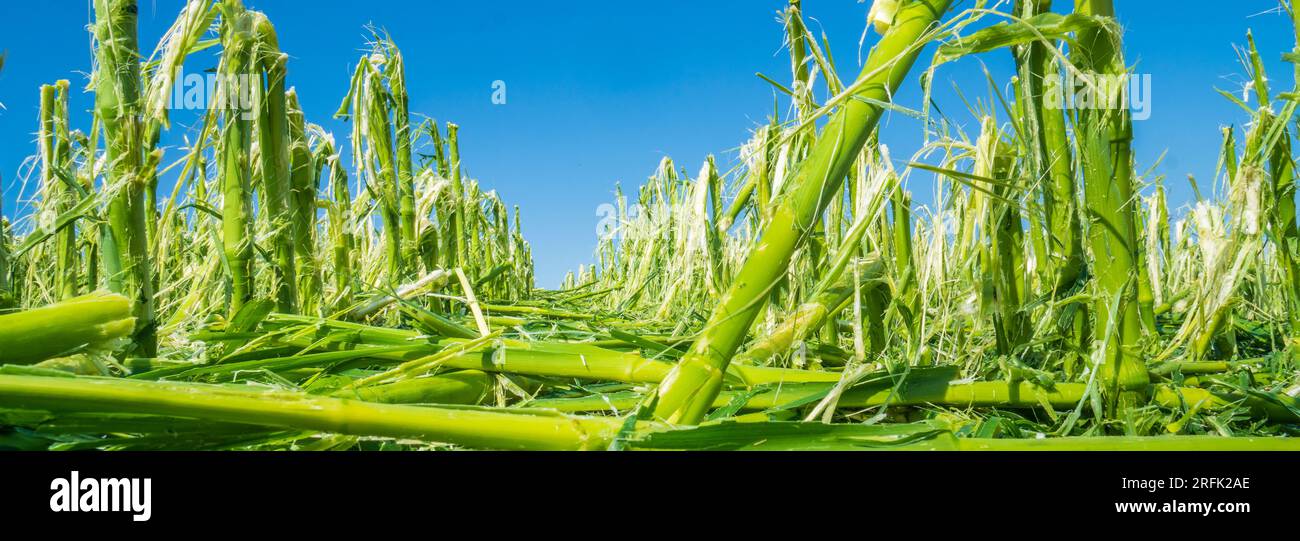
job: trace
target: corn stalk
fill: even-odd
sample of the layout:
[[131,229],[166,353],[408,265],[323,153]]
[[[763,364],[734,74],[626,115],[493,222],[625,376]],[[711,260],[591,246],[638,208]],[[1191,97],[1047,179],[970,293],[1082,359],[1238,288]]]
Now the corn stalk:
[[131,295],[138,325],[134,342],[143,356],[155,356],[157,346],[154,323],[154,289],[147,235],[149,211],[145,197],[148,179],[144,154],[144,126],[141,117],[141,79],[137,30],[137,8],[134,0],[94,0],[97,67],[93,81],[95,92],[95,113],[102,125],[105,136],[106,182],[114,194],[109,204],[108,215],[112,239],[123,267],[109,281],[116,291]]
[[120,348],[136,326],[136,321],[132,315],[131,301],[122,295],[98,292],[43,307],[0,316],[0,364],[31,364],[51,358],[91,350],[111,351]]
[[[1089,220],[1088,236],[1097,286],[1095,313],[1094,348],[1103,355],[1100,365],[1102,382],[1113,402],[1119,390],[1143,390],[1150,382],[1141,357],[1142,322],[1138,304],[1138,276],[1142,267],[1137,260],[1138,250],[1135,225],[1138,201],[1135,194],[1131,147],[1132,129],[1128,110],[1117,105],[1126,103],[1115,93],[1123,93],[1128,85],[1103,85],[1089,89],[1099,94],[1098,100],[1113,106],[1080,111],[1076,132],[1081,147],[1086,213]],[[1075,11],[1080,14],[1109,18],[1108,24],[1082,29],[1077,36],[1077,49],[1073,53],[1075,63],[1091,73],[1112,77],[1128,75],[1120,47],[1119,31],[1111,0],[1076,0]]]
[[702,419],[721,387],[723,373],[762,307],[763,301],[785,272],[795,250],[806,242],[806,235],[827,203],[828,193],[844,179],[884,109],[872,102],[888,102],[915,61],[933,26],[949,7],[949,0],[921,0],[907,3],[896,15],[893,25],[871,52],[853,92],[859,99],[849,99],[832,115],[813,147],[812,152],[783,196],[773,203],[773,215],[730,287],[709,319],[704,332],[661,385],[655,410],[656,417],[672,423],[691,425]]
[[252,23],[239,0],[225,0],[222,5],[221,38],[223,53],[219,70],[222,75],[220,92],[223,123],[219,148],[221,166],[220,178],[222,195],[222,234],[223,250],[232,286],[229,304],[229,314],[237,314],[254,295],[253,270],[252,182],[250,166],[250,151],[252,140],[252,111],[248,109],[248,98],[254,90],[249,79],[255,67],[253,55],[254,39]]

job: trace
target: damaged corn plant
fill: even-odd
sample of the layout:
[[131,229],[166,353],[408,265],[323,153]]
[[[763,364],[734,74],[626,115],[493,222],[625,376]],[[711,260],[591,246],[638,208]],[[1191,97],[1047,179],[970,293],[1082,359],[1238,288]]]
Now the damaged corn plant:
[[[397,38],[374,28],[350,76],[332,89],[294,88],[293,43],[280,43],[272,20],[234,0],[189,0],[152,54],[139,48],[134,0],[94,0],[93,110],[85,117],[67,107],[68,80],[42,86],[29,209],[0,224],[0,446],[13,449],[542,450],[1226,450],[1300,450],[1300,250],[1292,144],[1300,73],[1283,89],[1263,71],[1266,54],[1300,62],[1300,51],[1241,50],[1257,107],[1228,93],[1250,121],[1225,130],[1211,197],[1170,210],[1164,180],[1133,160],[1133,121],[1126,107],[1069,109],[1058,100],[1062,77],[1085,80],[1104,103],[1123,102],[1127,86],[1100,84],[1130,73],[1112,0],[977,2],[963,10],[950,0],[876,0],[867,14],[869,51],[856,75],[838,69],[828,39],[809,30],[799,0],[778,13],[790,73],[761,75],[789,106],[752,130],[733,163],[709,157],[694,174],[667,157],[635,193],[617,191],[616,214],[600,236],[593,263],[568,275],[559,289],[538,289],[519,211],[465,173],[456,126],[412,112]],[[188,55],[219,50],[217,101],[186,134],[185,148],[162,148],[159,135],[172,129],[165,102]],[[932,85],[964,60],[998,55],[1013,59],[1016,75],[953,117],[932,106]],[[877,128],[886,114],[918,118],[924,145],[912,156],[893,156]],[[305,116],[298,97],[331,91],[351,132],[331,134]],[[933,186],[932,203],[917,206],[909,187]],[[913,92],[926,109],[907,110],[895,98]]]

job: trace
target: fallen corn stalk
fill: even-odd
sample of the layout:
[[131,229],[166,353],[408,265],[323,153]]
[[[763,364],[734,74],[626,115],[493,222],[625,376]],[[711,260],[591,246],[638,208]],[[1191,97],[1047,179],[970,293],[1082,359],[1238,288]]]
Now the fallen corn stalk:
[[510,412],[480,408],[424,407],[375,403],[331,397],[315,396],[299,392],[191,383],[156,382],[105,378],[72,378],[0,375],[0,407],[57,412],[82,413],[86,412],[163,415],[227,423],[242,423],[353,435],[410,438],[479,448],[533,450],[587,450],[608,448],[624,423],[620,418],[580,417],[540,412]]
[[31,364],[51,358],[94,349],[111,349],[119,345],[118,341],[131,335],[136,325],[129,299],[121,295],[101,292],[91,294],[40,308],[0,316],[0,364]]

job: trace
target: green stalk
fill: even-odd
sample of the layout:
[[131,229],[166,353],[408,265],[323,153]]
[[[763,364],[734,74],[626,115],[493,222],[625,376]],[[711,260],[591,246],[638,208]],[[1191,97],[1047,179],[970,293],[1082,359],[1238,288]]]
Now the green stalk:
[[1229,184],[1232,184],[1236,178],[1239,165],[1234,130],[1233,126],[1226,126],[1222,128],[1223,140],[1220,153],[1220,165],[1215,169],[1222,169],[1225,173]]
[[778,143],[781,134],[781,130],[773,117],[772,123],[765,128],[765,134],[756,166],[758,170],[755,178],[756,184],[752,212],[754,219],[750,221],[755,232],[767,224],[771,216],[773,196],[772,192],[776,165],[781,148]]
[[427,122],[427,132],[434,149],[434,162],[437,174],[444,178],[450,178],[450,165],[448,161],[446,144],[439,130],[438,123],[432,119]]
[[144,197],[148,175],[143,170],[143,126],[141,121],[140,90],[141,81],[137,29],[137,10],[135,0],[94,0],[97,70],[95,78],[95,112],[102,124],[105,133],[106,183],[121,189],[108,205],[111,236],[125,266],[120,292],[131,294],[139,327],[134,338],[141,355],[152,357],[156,352],[152,267],[148,250],[146,203]]
[[918,423],[894,426],[803,423],[764,420],[760,422],[719,423],[695,429],[653,432],[631,443],[630,449],[663,450],[688,450],[871,451],[1163,451],[1293,451],[1300,449],[1300,441],[1283,437],[1161,436],[1010,438],[965,438],[935,425]]
[[[1268,158],[1272,182],[1270,199],[1272,204],[1268,211],[1269,228],[1277,249],[1277,253],[1287,282],[1286,289],[1292,336],[1300,336],[1300,230],[1297,226],[1297,214],[1295,200],[1295,173],[1290,130],[1286,128],[1293,119],[1289,117],[1276,119],[1284,125],[1282,134],[1272,148]],[[1266,99],[1265,80],[1262,64],[1254,47],[1253,39],[1249,35],[1257,85],[1261,99]],[[1296,46],[1292,54],[1300,55],[1300,11],[1291,5]],[[1294,92],[1300,92],[1300,63],[1295,67]],[[1262,100],[1261,107],[1267,107],[1269,103]],[[1300,359],[1300,349],[1294,354]]]
[[[84,413],[61,414],[56,417],[36,418],[28,428],[35,433],[43,435],[66,434],[133,434],[133,441],[140,441],[140,435],[158,435],[174,444],[180,441],[176,436],[195,435],[229,437],[241,434],[252,434],[268,429],[255,425],[204,422],[190,419],[138,414],[104,414],[89,412]],[[24,426],[21,422],[16,426]]]
[[1155,385],[1153,389],[1152,398],[1153,402],[1167,408],[1192,410],[1203,409],[1210,412],[1231,410],[1242,406],[1256,417],[1294,423],[1300,420],[1300,399],[1279,394],[1270,400],[1254,394],[1248,395],[1235,392],[1223,392],[1191,387],[1176,387],[1168,385]]
[[[1085,203],[1090,224],[1088,234],[1098,286],[1094,346],[1105,351],[1100,373],[1103,385],[1114,401],[1119,390],[1142,390],[1149,384],[1149,377],[1141,359],[1139,348],[1142,326],[1137,297],[1138,272],[1135,220],[1137,202],[1135,198],[1131,148],[1132,132],[1129,111],[1118,108],[1081,110],[1079,133],[1081,137]],[[1081,68],[1097,74],[1116,76],[1128,73],[1120,49],[1120,38],[1111,0],[1076,0],[1075,11],[1085,15],[1107,17],[1111,24],[1079,31],[1077,49],[1073,54]],[[1113,313],[1117,320],[1112,333],[1110,322]]]
[[406,277],[399,206],[400,202],[399,185],[394,153],[393,130],[391,122],[391,95],[384,85],[384,76],[378,66],[388,61],[386,53],[376,46],[370,55],[362,57],[354,73],[351,89],[335,116],[346,119],[350,111],[353,115],[353,152],[358,171],[362,179],[361,185],[376,202],[383,223],[383,240],[387,265],[386,280],[391,284],[399,284]]
[[894,25],[871,51],[856,87],[858,99],[847,100],[831,117],[808,157],[773,206],[771,219],[765,226],[759,240],[710,318],[704,332],[661,385],[655,412],[658,418],[677,424],[696,424],[703,417],[721,387],[726,368],[762,308],[764,300],[785,274],[793,253],[806,241],[803,231],[809,231],[825,206],[828,193],[843,180],[881,116],[882,108],[874,103],[889,102],[920,53],[925,36],[948,9],[951,0],[917,0],[906,4],[898,13]]
[[859,272],[841,272],[837,278],[829,273],[822,280],[833,279],[818,285],[810,300],[796,307],[786,319],[773,330],[757,340],[748,350],[736,356],[731,363],[738,365],[761,364],[771,358],[788,352],[792,346],[805,340],[820,328],[831,318],[844,309],[855,292],[855,273],[860,279],[862,284],[871,284],[863,288],[864,294],[879,287],[876,282],[885,274],[885,267],[879,257],[871,257],[859,265]]
[[1171,269],[1173,254],[1170,237],[1168,204],[1166,192],[1163,184],[1158,184],[1152,197],[1146,235],[1147,257],[1147,274],[1153,285],[1153,304],[1162,305],[1166,302],[1169,293],[1161,282],[1162,276],[1161,269]]
[[[836,408],[853,409],[923,406],[933,405],[960,408],[1038,409],[1046,407],[1063,410],[1074,407],[1086,394],[1086,384],[1059,384],[1049,390],[1026,382],[1010,384],[1003,381],[960,383],[950,383],[950,377],[937,378],[913,374],[898,387],[888,376],[877,377],[873,381],[854,386],[845,391],[836,402]],[[758,411],[814,404],[828,393],[834,384],[820,383],[784,384],[780,389],[766,390],[756,394],[749,394],[742,391],[725,391],[717,397],[711,407],[720,408],[732,405],[733,401],[744,400],[741,411]],[[628,395],[605,401],[591,398],[536,401],[529,403],[529,407],[550,408],[568,412],[597,411],[609,409],[611,405],[621,410],[636,406],[635,397]]]
[[[768,125],[757,129],[752,140],[753,164],[746,172],[746,180],[725,212],[717,221],[718,235],[725,237],[741,213],[748,206],[757,208],[761,202],[762,196],[756,194],[760,185],[764,184],[763,177],[768,174],[767,156],[770,146],[770,135],[772,131]],[[753,212],[754,220],[758,220],[758,212]]]
[[251,91],[249,77],[253,67],[252,56],[253,38],[251,25],[239,0],[228,0],[222,4],[221,41],[223,48],[221,65],[224,126],[221,133],[221,186],[223,195],[222,214],[222,234],[223,248],[232,284],[229,310],[233,317],[253,296],[253,242],[250,157],[251,133],[248,104],[243,102]]
[[445,408],[381,404],[285,391],[257,390],[228,386],[99,378],[70,378],[0,375],[0,407],[76,413],[92,412],[103,413],[150,414],[192,418],[210,422],[241,423],[353,435],[419,439],[478,448],[532,450],[596,450],[608,448],[624,423],[622,419],[518,412],[480,408]]
[[[1054,50],[1055,42],[1034,41],[1023,49],[1017,60],[1021,63],[1022,81],[1027,94],[1022,100],[1032,112],[1028,119],[1036,122],[1036,130],[1031,130],[1030,137],[1037,158],[1035,172],[1042,181],[1043,216],[1046,233],[1042,271],[1047,272],[1043,289],[1055,295],[1063,294],[1074,288],[1084,276],[1086,264],[1082,241],[1083,233],[1079,218],[1076,181],[1063,103],[1052,103],[1045,89],[1050,84],[1061,89],[1060,65]],[[1078,305],[1073,311],[1070,321],[1058,327],[1066,344],[1077,344],[1086,339],[1088,314],[1084,305]],[[1025,0],[1022,15],[1026,17],[1051,11],[1051,0]]]
[[130,336],[136,324],[130,300],[122,295],[99,292],[39,308],[0,316],[0,364],[30,364],[54,357],[67,355],[90,349],[109,349],[119,345],[119,341]]
[[464,370],[440,375],[410,379],[384,384],[346,389],[336,392],[332,395],[339,398],[354,398],[362,401],[394,404],[479,404],[491,394],[496,381],[489,373],[473,370]]
[[794,98],[798,107],[800,120],[805,118],[812,113],[815,108],[811,102],[812,90],[809,86],[810,71],[806,63],[807,53],[807,34],[802,16],[801,0],[789,0],[789,6],[785,14],[785,23],[790,50],[792,72],[794,79]]
[[[1070,410],[1088,397],[1088,385],[1080,383],[1058,383],[1049,389],[1026,382],[1009,383],[1004,381],[954,383],[955,371],[949,368],[931,369],[914,369],[899,382],[900,376],[885,374],[870,375],[843,392],[835,403],[837,408],[858,409],[882,407],[940,406],[958,408],[985,408]],[[1153,404],[1176,410],[1201,409],[1208,412],[1225,411],[1244,406],[1254,417],[1286,422],[1300,421],[1295,408],[1300,407],[1300,401],[1287,397],[1278,397],[1282,402],[1227,392],[1214,392],[1199,388],[1158,385],[1153,387]],[[814,382],[786,384],[756,393],[741,391],[724,391],[711,403],[711,408],[734,406],[737,401],[743,401],[740,411],[760,411],[805,406],[822,399],[835,384]],[[627,392],[576,398],[535,400],[527,403],[527,407],[549,409],[570,413],[603,411],[612,408],[625,412],[643,400],[639,393]]]
[[451,220],[451,229],[448,233],[452,244],[448,253],[454,258],[448,263],[447,268],[464,267],[467,256],[465,240],[466,214],[464,205],[465,189],[461,171],[461,163],[458,138],[458,125],[449,122],[447,126],[450,161],[451,191],[448,202],[451,211],[447,215]]
[[389,101],[384,90],[381,74],[371,66],[366,72],[367,81],[363,83],[369,90],[365,97],[364,110],[357,112],[368,116],[367,120],[369,149],[374,163],[378,168],[376,172],[378,187],[381,213],[384,225],[386,254],[388,262],[388,280],[393,284],[399,284],[405,276],[402,247],[403,241],[398,207],[400,196],[394,153]]
[[386,46],[387,62],[385,69],[393,104],[392,116],[396,141],[396,156],[397,190],[399,202],[399,219],[404,260],[407,265],[414,265],[419,259],[419,245],[416,233],[415,191],[412,169],[412,134],[409,115],[409,100],[406,88],[403,57],[395,44],[389,39]]
[[[665,362],[647,359],[638,354],[573,345],[504,340],[502,344],[503,350],[497,350],[459,354],[442,362],[440,366],[459,369],[469,369],[534,376],[572,378],[630,383],[661,383],[675,365]],[[730,384],[745,386],[807,382],[831,382],[839,380],[839,373],[752,366],[733,365],[728,368],[727,380]],[[448,340],[448,344],[456,344],[456,340]]]
[[1300,231],[1296,223],[1295,184],[1294,164],[1291,152],[1291,143],[1289,134],[1284,134],[1277,142],[1269,156],[1272,184],[1272,205],[1269,212],[1269,219],[1273,235],[1278,248],[1277,253],[1287,281],[1285,285],[1288,302],[1292,336],[1300,336]]
[[[1049,49],[1050,45],[1036,41],[1027,47],[1027,59],[1023,62],[1028,74],[1025,83],[1030,95],[1026,101],[1034,106],[1034,117],[1039,123],[1038,151],[1042,157],[1038,174],[1047,181],[1043,194],[1046,225],[1049,231],[1047,260],[1052,263],[1052,280],[1049,286],[1055,292],[1065,291],[1074,285],[1082,275],[1085,268],[1081,228],[1078,218],[1075,177],[1073,169],[1069,138],[1067,134],[1064,107],[1060,104],[1051,103],[1043,89],[1049,80],[1059,88],[1061,84],[1058,59]],[[1052,0],[1026,0],[1026,5],[1034,7],[1034,13],[1025,13],[1026,16],[1050,12]]]
[[709,263],[709,272],[708,291],[712,294],[717,294],[724,286],[724,267],[723,240],[726,235],[725,231],[719,231],[717,220],[722,217],[721,198],[720,190],[722,189],[723,181],[717,170],[714,156],[710,155],[706,158],[706,164],[707,177],[698,181],[707,182],[708,195],[710,202],[709,215],[711,219],[705,228],[705,233]]
[[294,313],[297,309],[297,282],[293,236],[293,200],[290,196],[291,189],[290,144],[286,90],[287,62],[288,56],[280,51],[275,31],[268,19],[260,12],[249,12],[257,40],[254,49],[253,63],[259,67],[264,79],[257,84],[264,84],[258,121],[256,125],[258,139],[263,191],[259,200],[269,221],[273,259],[272,294],[279,312]]
[[[83,236],[84,250],[85,288],[90,289],[100,288],[100,249],[106,228],[102,224],[98,227],[85,228]],[[92,119],[91,135],[87,136],[77,131],[74,138],[77,142],[81,154],[82,164],[77,173],[77,181],[81,187],[81,191],[88,194],[94,192],[94,164],[95,148],[98,142],[98,119]]]
[[[581,343],[549,342],[502,339],[490,348],[463,353],[442,361],[439,367],[513,373],[527,375],[617,381],[629,383],[658,383],[673,369],[673,364],[643,357],[640,353],[611,350]],[[294,333],[284,342],[297,347],[316,347],[322,343],[340,346],[359,344],[382,345],[410,345],[421,337],[415,331],[375,327],[340,321],[272,313],[267,320],[272,325],[317,325],[319,334]],[[840,380],[840,373],[805,370],[732,365],[728,369],[730,382],[743,385],[806,382],[832,382]],[[430,344],[427,351],[373,354],[371,358],[389,361],[404,362],[432,354],[444,347],[454,347],[475,339],[449,339],[439,341],[440,346]]]
[[1139,318],[1144,336],[1153,337],[1157,336],[1158,331],[1155,319],[1155,303],[1154,287],[1151,276],[1148,270],[1151,256],[1147,244],[1138,234],[1143,228],[1147,218],[1147,210],[1142,207],[1141,203],[1142,199],[1140,194],[1136,193],[1137,201],[1133,203],[1135,207],[1134,216],[1134,244],[1136,248],[1136,260],[1137,294],[1136,299],[1139,312]]
[[[72,178],[69,129],[67,93],[70,82],[61,79],[54,85],[42,85],[40,93],[40,107],[41,127],[38,136],[41,148],[41,181],[45,200],[43,204],[55,214],[61,215],[71,210],[76,198],[64,178]],[[74,222],[63,227],[56,235],[54,284],[59,299],[69,299],[77,296],[79,275],[76,247],[76,226]]]
[[[146,130],[143,140],[146,154],[145,163],[141,170],[144,177],[144,193],[143,197],[145,213],[146,233],[146,241],[151,254],[158,254],[158,238],[159,216],[157,200],[158,167],[162,157],[162,151],[158,146],[161,135],[161,125],[156,121],[149,121],[146,126]],[[158,286],[158,274],[163,272],[164,263],[154,262],[155,268],[152,274],[153,286],[156,292]]]
[[[16,298],[12,290],[11,275],[9,226],[8,221],[4,216],[3,207],[4,184],[2,175],[0,175],[0,311],[5,310],[15,305]],[[4,54],[0,54],[0,68],[3,68]]]
[[[6,310],[16,305],[16,297],[12,289],[10,254],[10,230],[8,219],[3,216],[3,202],[0,200],[0,311]],[[0,194],[3,194],[3,183],[0,181]]]
[[305,120],[295,89],[289,89],[286,96],[287,115],[290,144],[290,206],[293,242],[293,260],[298,281],[297,289],[300,308],[303,313],[311,315],[320,312],[323,279],[319,262],[315,252],[316,218],[317,214],[317,187],[319,183],[320,165],[311,152],[305,131]]
[[1002,141],[992,117],[985,117],[980,142],[980,153],[985,157],[976,165],[978,174],[1000,181],[990,186],[991,197],[987,198],[988,213],[989,243],[981,246],[983,258],[981,269],[994,297],[994,324],[999,353],[1010,355],[1029,338],[1031,332],[1027,319],[1020,309],[1026,298],[1022,221],[1018,206],[1011,202],[1020,200],[1013,186],[1015,157],[1011,147]]
[[914,252],[912,235],[911,196],[899,183],[895,182],[892,201],[892,223],[894,263],[895,272],[901,274],[898,287],[901,306],[905,307],[908,313],[906,315],[909,332],[913,332],[914,320],[920,308],[920,300],[917,293],[918,279],[918,271],[913,259]]
[[332,142],[327,141],[320,151],[329,168],[332,197],[328,207],[329,221],[329,231],[332,249],[332,262],[335,294],[338,298],[333,309],[343,309],[352,305],[353,286],[354,280],[352,262],[355,243],[351,228],[351,197],[348,185],[348,174],[341,162],[339,155],[333,151]]
[[483,308],[489,312],[496,314],[503,314],[533,316],[547,318],[588,321],[597,319],[595,315],[588,313],[575,312],[549,308],[523,305],[508,305],[488,304],[484,303]]
[[[1289,438],[1261,437],[1179,436],[1084,437],[1031,439],[966,439],[947,436],[955,444],[951,447],[939,447],[944,449],[970,451],[1145,451],[1158,452],[1181,451],[1294,451],[1300,449],[1300,442]],[[915,446],[920,450],[926,443]]]

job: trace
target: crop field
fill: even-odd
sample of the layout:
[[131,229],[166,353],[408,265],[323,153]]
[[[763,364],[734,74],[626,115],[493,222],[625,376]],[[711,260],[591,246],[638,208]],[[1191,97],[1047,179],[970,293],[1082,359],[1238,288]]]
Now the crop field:
[[[350,78],[331,88],[295,86],[291,42],[278,40],[275,21],[235,0],[187,0],[156,49],[139,42],[136,0],[92,0],[93,56],[84,63],[94,110],[71,111],[68,96],[82,87],[61,79],[40,87],[30,179],[5,170],[0,189],[22,181],[32,189],[28,212],[0,209],[0,448],[30,450],[1300,450],[1300,246],[1293,139],[1300,96],[1300,16],[1286,0],[1276,6],[1297,29],[1296,50],[1259,50],[1248,35],[1241,51],[1249,96],[1224,93],[1251,121],[1223,129],[1217,169],[1187,208],[1171,209],[1165,183],[1134,158],[1128,61],[1113,0],[875,0],[861,6],[868,19],[859,74],[831,56],[829,41],[860,37],[817,35],[794,0],[779,14],[790,71],[763,77],[792,106],[738,141],[738,165],[662,163],[636,191],[617,194],[611,235],[602,236],[591,263],[571,272],[558,289],[537,288],[525,214],[463,172],[457,125],[420,116],[406,85],[401,36],[370,28]],[[947,85],[946,64],[1001,55],[1014,61],[1015,77],[970,90],[966,110],[902,107],[894,96]],[[219,52],[215,101],[195,126],[172,126],[168,104],[187,56]],[[330,133],[303,113],[298,93],[337,95],[350,133]],[[921,152],[894,157],[878,127],[886,114],[916,118]],[[1081,81],[1086,103],[1062,104],[1061,81]],[[935,201],[917,206],[908,186],[934,186]],[[184,148],[163,148],[161,135],[187,129]],[[1278,57],[1296,65],[1294,73],[1264,73]]]

